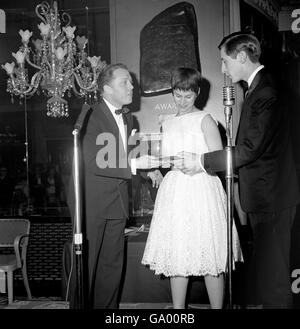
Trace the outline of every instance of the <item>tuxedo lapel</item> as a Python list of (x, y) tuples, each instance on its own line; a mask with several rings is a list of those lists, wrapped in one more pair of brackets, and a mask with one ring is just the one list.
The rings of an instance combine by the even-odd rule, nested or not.
[(265, 73), (265, 69), (263, 68), (258, 72), (252, 82), (250, 87), (246, 93), (246, 96), (244, 102), (242, 106), (241, 113), (240, 121), (237, 132), (236, 137), (236, 143), (238, 143), (240, 132), (241, 131), (245, 118), (247, 118), (247, 114), (246, 113), (248, 109), (249, 111), (249, 101), (251, 100), (252, 96), (256, 96), (254, 92), (256, 88), (258, 88), (263, 76)]
[(246, 99), (248, 98), (258, 85), (264, 73), (264, 68), (260, 70), (255, 76), (251, 84), (249, 89), (246, 92)]
[(116, 136), (120, 135), (119, 134), (119, 129), (117, 124), (110, 110), (103, 100), (102, 99), (99, 103), (100, 108), (97, 113), (100, 121), (102, 119), (101, 117), (101, 113), (98, 112), (101, 112), (102, 112), (108, 121), (109, 121), (111, 129), (107, 129), (110, 130), (112, 130), (112, 133)]
[(127, 141), (131, 133), (132, 127), (131, 121), (129, 120), (128, 115), (129, 112), (125, 114), (122, 114), (124, 124), (126, 128), (126, 131)]

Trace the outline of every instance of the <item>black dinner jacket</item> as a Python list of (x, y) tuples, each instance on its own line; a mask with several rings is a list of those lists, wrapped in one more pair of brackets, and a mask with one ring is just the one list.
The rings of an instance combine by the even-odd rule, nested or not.
[[(128, 182), (131, 177), (131, 170), (127, 160), (127, 155), (130, 150), (125, 151), (117, 124), (105, 102), (101, 99), (99, 103), (93, 105), (85, 120), (85, 124), (81, 134), (82, 138), (81, 146), (82, 154), (82, 175), (83, 216), (85, 220), (95, 223), (100, 219), (124, 219), (128, 218)], [(108, 142), (112, 146), (110, 156), (114, 157), (116, 166), (112, 167), (100, 168), (99, 165), (100, 161), (108, 147)], [(132, 130), (132, 117), (130, 113), (122, 114), (127, 134), (128, 138)], [(71, 213), (74, 214), (74, 189), (70, 188), (69, 204)], [(99, 160), (97, 165), (97, 156)]]
[[(279, 210), (295, 205), (299, 202), (299, 195), (297, 178), (292, 151), (290, 134), (289, 129), (289, 117), (288, 108), (284, 105), (283, 98), (279, 96), (279, 89), (272, 76), (263, 68), (256, 75), (250, 87), (248, 95), (245, 99), (243, 105), (236, 140), (236, 145), (233, 149), (233, 165), (237, 170), (239, 178), (240, 190), (240, 198), (242, 209), (247, 212), (271, 212)], [(226, 153), (223, 149), (222, 151), (211, 152), (204, 155), (204, 167), (209, 172), (225, 171), (226, 167)]]

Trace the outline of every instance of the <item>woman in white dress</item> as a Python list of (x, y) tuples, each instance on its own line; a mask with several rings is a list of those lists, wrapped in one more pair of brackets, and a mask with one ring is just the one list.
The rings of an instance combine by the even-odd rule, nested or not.
[[(186, 295), (189, 276), (204, 276), (210, 303), (212, 308), (222, 308), (224, 296), (224, 274), (226, 270), (227, 255), (226, 195), (220, 180), (217, 175), (210, 175), (205, 172), (198, 173), (192, 176), (184, 173), (175, 167), (179, 160), (172, 158), (184, 150), (198, 154), (222, 149), (222, 144), (217, 124), (208, 112), (197, 109), (194, 103), (200, 91), (201, 74), (197, 70), (190, 68), (178, 68), (172, 74), (171, 84), (175, 104), (179, 112), (173, 117), (163, 122), (162, 127), (162, 157), (171, 163), (171, 169), (164, 178), (159, 188), (155, 203), (154, 212), (142, 261), (143, 265), (148, 265), (158, 275), (162, 274), (170, 278), (173, 305), (174, 309), (185, 308)], [(233, 255), (235, 261), (242, 259), (239, 243), (235, 226), (233, 226)]]

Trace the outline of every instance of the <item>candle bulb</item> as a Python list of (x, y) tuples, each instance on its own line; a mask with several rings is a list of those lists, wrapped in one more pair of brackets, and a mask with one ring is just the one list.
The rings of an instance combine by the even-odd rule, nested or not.
[(62, 60), (66, 54), (67, 52), (67, 50), (60, 47), (56, 49), (55, 52), (56, 56), (58, 60)]
[(50, 25), (48, 24), (40, 23), (38, 26), (39, 30), (40, 29), (42, 37), (43, 36), (47, 36), (49, 33), (50, 29)]
[(12, 53), (13, 57), (15, 57), (16, 60), (18, 64), (23, 64), (25, 59), (26, 53), (24, 52), (19, 51), (16, 53)]
[(76, 26), (72, 27), (70, 26), (66, 26), (68, 27), (63, 27), (63, 31), (66, 33), (67, 38), (73, 39), (74, 37), (74, 32), (76, 28)]
[(28, 44), (29, 40), (33, 33), (28, 30), (22, 31), (24, 30), (20, 30), (19, 33), (22, 39), (22, 42), (26, 44)]
[(97, 67), (97, 66), (99, 62), (101, 57), (100, 56), (96, 57), (98, 56), (94, 56), (92, 57), (88, 57), (88, 60), (93, 68)]
[(77, 35), (76, 40), (79, 50), (82, 50), (80, 51), (84, 50), (85, 47), (88, 41), (86, 37), (85, 36), (79, 37), (81, 36), (78, 36)]
[(11, 63), (5, 63), (5, 65), (2, 65), (2, 67), (6, 72), (8, 75), (12, 74), (14, 69), (15, 63), (13, 62)]

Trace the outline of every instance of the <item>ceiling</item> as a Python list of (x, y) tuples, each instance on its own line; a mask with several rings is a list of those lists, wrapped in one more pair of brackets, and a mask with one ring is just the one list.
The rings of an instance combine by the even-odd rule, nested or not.
[[(65, 10), (70, 9), (76, 9), (88, 7), (91, 8), (109, 8), (109, 0), (59, 0), (56, 1), (58, 5), (58, 9), (61, 9)], [(39, 4), (43, 2), (42, 0), (1, 0), (0, 8), (8, 11), (14, 9), (20, 10), (33, 11), (35, 7)], [(47, 1), (50, 5), (55, 1), (49, 0)]]
[[(71, 8), (83, 8), (87, 6), (91, 8), (100, 7), (104, 7), (109, 8), (109, 0), (57, 0), (58, 7), (65, 10)], [(42, 2), (42, 0), (1, 0), (0, 9), (25, 9), (29, 10), (33, 8), (38, 4)], [(278, 3), (282, 7), (290, 6), (293, 7), (300, 7), (300, 0), (272, 0)], [(54, 0), (48, 0), (50, 5)], [(128, 1), (130, 0), (125, 0)]]
[(283, 7), (290, 6), (294, 7), (299, 6), (300, 8), (300, 0), (276, 0), (282, 8)]

